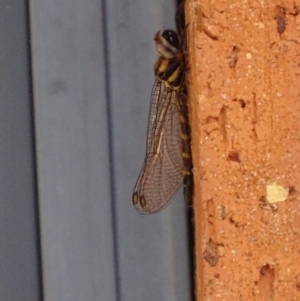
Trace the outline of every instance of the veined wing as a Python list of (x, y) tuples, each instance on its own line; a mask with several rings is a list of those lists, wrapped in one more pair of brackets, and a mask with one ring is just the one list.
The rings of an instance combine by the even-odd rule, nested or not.
[(139, 212), (145, 214), (155, 213), (167, 206), (178, 189), (183, 179), (183, 161), (181, 155), (181, 139), (180, 116), (178, 109), (177, 98), (177, 92), (166, 88), (163, 82), (156, 80), (154, 84), (151, 96), (151, 104), (148, 124), (147, 145), (146, 156), (141, 171), (134, 189), (133, 198), (133, 203)]

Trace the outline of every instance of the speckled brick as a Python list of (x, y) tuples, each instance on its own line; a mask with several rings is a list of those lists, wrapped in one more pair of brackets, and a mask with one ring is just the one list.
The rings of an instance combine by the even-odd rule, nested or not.
[(233, 300), (246, 301), (256, 300), (267, 301), (300, 301), (300, 13), (300, 0), (289, 1), (261, 0), (242, 1), (238, 0), (186, 0), (186, 16), (188, 25), (189, 85), (192, 134), (192, 146), (195, 182), (196, 261), (197, 295), (199, 301)]

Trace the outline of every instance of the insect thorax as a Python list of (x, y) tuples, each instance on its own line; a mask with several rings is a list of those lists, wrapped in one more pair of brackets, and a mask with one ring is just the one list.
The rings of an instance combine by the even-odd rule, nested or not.
[(162, 57), (160, 57), (155, 65), (154, 70), (155, 77), (159, 80), (165, 83), (166, 86), (171, 88), (175, 90), (179, 89), (182, 83), (184, 74), (183, 69), (182, 61), (180, 58), (176, 57), (169, 59)]

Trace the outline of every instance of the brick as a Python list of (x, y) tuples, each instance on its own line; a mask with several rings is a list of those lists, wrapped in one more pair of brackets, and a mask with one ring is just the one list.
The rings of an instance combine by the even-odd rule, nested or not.
[(192, 147), (195, 183), (195, 221), (197, 301), (261, 300), (266, 301), (300, 300), (300, 117), (300, 1), (287, 1), (193, 0), (187, 0), (185, 5), (187, 22), (189, 69), (189, 99), (192, 133)]

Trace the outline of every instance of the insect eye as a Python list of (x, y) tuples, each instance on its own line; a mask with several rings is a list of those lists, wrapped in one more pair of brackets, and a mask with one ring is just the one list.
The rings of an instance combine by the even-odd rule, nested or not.
[(162, 34), (162, 37), (169, 43), (177, 49), (179, 49), (180, 45), (179, 39), (177, 33), (175, 31), (171, 30), (164, 30)]

